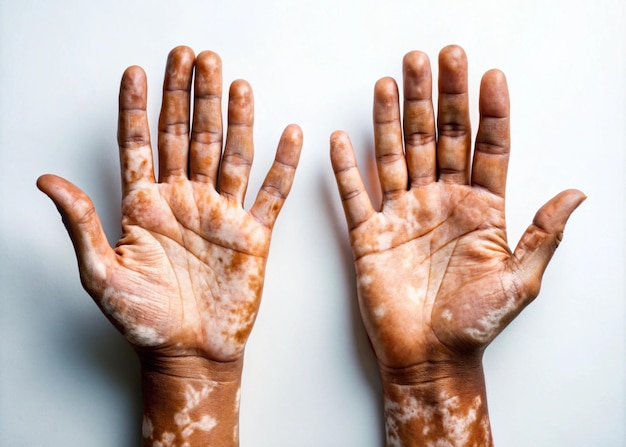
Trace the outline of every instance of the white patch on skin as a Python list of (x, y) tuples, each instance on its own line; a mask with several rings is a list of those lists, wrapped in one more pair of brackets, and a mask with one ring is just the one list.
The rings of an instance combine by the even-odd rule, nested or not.
[(153, 434), (153, 425), (151, 421), (148, 417), (144, 415), (142, 425), (142, 436), (145, 438), (151, 438)]
[(414, 302), (414, 303), (419, 304), (423, 303), (425, 298), (424, 295), (423, 291), (417, 288), (407, 285), (406, 288), (406, 294), (407, 298)]
[(128, 330), (128, 335), (132, 338), (133, 342), (141, 346), (156, 346), (163, 343), (165, 340), (165, 338), (159, 335), (157, 331), (153, 328), (147, 326), (141, 325), (131, 326)]
[(234, 404), (234, 408), (236, 413), (239, 412), (240, 406), (241, 393), (241, 389), (239, 386), (236, 392)]
[(115, 297), (115, 290), (108, 286), (104, 291), (100, 303), (106, 314), (110, 316), (122, 326), (127, 329), (124, 334), (130, 342), (142, 346), (156, 346), (164, 342), (165, 338), (159, 335), (157, 331), (151, 327), (139, 324), (131, 320), (128, 315), (120, 313), (115, 303), (118, 298)]
[(368, 275), (362, 275), (362, 276), (358, 278), (358, 283), (359, 281), (360, 285), (365, 287), (368, 286), (373, 283), (374, 280), (373, 280), (372, 276)]
[(164, 432), (161, 437), (161, 441), (156, 441), (153, 443), (153, 447), (174, 447), (174, 441), (176, 437), (175, 434), (168, 432)]
[(371, 248), (372, 251), (384, 251), (390, 249), (393, 245), (394, 231), (386, 231), (388, 232), (381, 233), (376, 237), (376, 241)]
[[(238, 387), (238, 388), (235, 395), (234, 404), (234, 414), (238, 414), (240, 409), (241, 391), (241, 387)], [(236, 420), (233, 427), (233, 440), (234, 440), (236, 444), (238, 444), (239, 436), (239, 428), (238, 423)]]
[(409, 396), (401, 403), (395, 402), (389, 399), (385, 399), (384, 403), (384, 407), (386, 418), (386, 427), (387, 443), (388, 447), (402, 447), (399, 432), (401, 426), (406, 424), (419, 418), (423, 421), (424, 425), (431, 421), (434, 415), (434, 411), (430, 408), (425, 408), (420, 405), (414, 397)]
[(199, 390), (194, 389), (191, 385), (187, 384), (185, 391), (186, 405), (182, 410), (174, 415), (174, 421), (177, 426), (181, 428), (181, 436), (185, 439), (191, 436), (195, 430), (210, 431), (217, 423), (216, 419), (204, 414), (199, 421), (192, 421), (190, 414), (199, 404), (209, 396), (216, 384), (205, 385)]
[[(263, 268), (259, 258), (245, 257), (235, 271), (224, 268), (224, 274), (216, 274), (214, 280), (221, 297), (228, 297), (227, 300), (216, 300), (211, 310), (213, 314), (202, 323), (206, 325), (205, 333), (209, 343), (218, 353), (226, 356), (242, 350), (246, 341), (241, 334), (251, 328), (256, 317), (256, 312), (253, 308), (257, 305), (257, 295), (258, 291), (249, 289), (251, 281), (258, 281), (263, 282), (263, 277), (259, 275)], [(232, 253), (220, 254), (226, 267), (232, 263)]]
[(452, 313), (449, 309), (445, 309), (441, 314), (441, 317), (446, 321), (451, 322), (452, 320)]
[(207, 415), (203, 415), (199, 422), (191, 422), (182, 430), (181, 435), (184, 438), (189, 438), (193, 433), (196, 429), (204, 431), (209, 431), (217, 425), (217, 420)]
[[(465, 447), (469, 441), (469, 437), (473, 432), (478, 419), (478, 413), (482, 403), (481, 396), (476, 396), (467, 410), (461, 406), (459, 397), (441, 393), (436, 406), (426, 405), (421, 403), (407, 392), (398, 402), (386, 398), (384, 404), (386, 419), (387, 447), (403, 447), (402, 434), (405, 430), (407, 425), (422, 425), (422, 433), (425, 437), (435, 434), (431, 431), (440, 424), (443, 431), (441, 439), (427, 440), (424, 447)], [(486, 445), (489, 441), (488, 422), (482, 421), (481, 427), (485, 433)]]
[(382, 304), (380, 305), (375, 307), (373, 313), (375, 317), (379, 319), (383, 317), (386, 313), (386, 308), (384, 304)]
[(87, 265), (86, 270), (91, 272), (90, 276), (97, 278), (106, 278), (106, 268), (105, 264), (95, 257), (90, 257)]
[(493, 309), (479, 320), (478, 323), (479, 327), (470, 328), (465, 331), (469, 336), (483, 343), (487, 343), (492, 340), (496, 333), (502, 326), (502, 320), (516, 309), (517, 305), (514, 297), (510, 297), (502, 307)]
[(447, 441), (439, 440), (436, 444), (427, 447), (459, 447), (467, 445), (468, 440), (471, 430), (471, 426), (476, 423), (477, 417), (477, 412), (482, 402), (480, 396), (476, 396), (466, 414), (458, 414), (459, 408), (459, 397), (455, 397), (447, 398), (446, 394), (442, 394), (441, 398), (443, 402), (442, 409), (442, 424), (446, 435)]

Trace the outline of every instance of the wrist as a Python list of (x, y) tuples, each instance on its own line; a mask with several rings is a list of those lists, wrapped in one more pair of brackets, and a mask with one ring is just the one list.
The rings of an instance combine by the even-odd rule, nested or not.
[(379, 364), (383, 388), (387, 446), (416, 446), (427, 445), (471, 446), (475, 445), (492, 446), (482, 363), (480, 356), (472, 357), (453, 361), (429, 362), (404, 368), (390, 368)]
[(159, 442), (163, 445), (217, 445), (229, 447), (238, 445), (239, 398), (243, 360), (239, 359), (232, 362), (217, 362), (197, 357), (158, 358), (152, 357), (141, 357), (141, 371), (144, 414), (142, 432), (144, 445), (154, 446)]

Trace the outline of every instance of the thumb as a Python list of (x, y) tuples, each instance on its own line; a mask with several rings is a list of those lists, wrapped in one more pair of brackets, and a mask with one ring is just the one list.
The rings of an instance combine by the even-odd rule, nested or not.
[(63, 222), (72, 241), (76, 254), (82, 283), (89, 293), (94, 290), (94, 286), (106, 277), (107, 260), (113, 253), (107, 240), (100, 221), (90, 198), (80, 189), (68, 181), (60, 177), (48, 174), (38, 178), (36, 186), (53, 201), (62, 217)]
[(582, 192), (571, 188), (558, 194), (539, 209), (534, 218), (533, 222), (527, 229), (521, 238), (513, 254), (513, 258), (517, 265), (517, 273), (520, 277), (523, 289), (521, 292), (524, 300), (532, 300), (538, 295), (543, 274), (551, 258), (562, 239), (565, 225), (570, 215), (586, 198)]

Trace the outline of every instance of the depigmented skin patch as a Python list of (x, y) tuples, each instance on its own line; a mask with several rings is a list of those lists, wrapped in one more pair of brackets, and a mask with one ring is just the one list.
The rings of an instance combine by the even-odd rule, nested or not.
[[(238, 423), (241, 373), (242, 361), (229, 366), (208, 362), (192, 362), (177, 360), (178, 364), (164, 368), (160, 365), (142, 363), (142, 384), (144, 404), (143, 446), (165, 446), (178, 447), (200, 445), (238, 445)], [(179, 376), (178, 374), (192, 371), (196, 377), (192, 378)]]
[[(154, 184), (128, 194), (123, 201), (123, 236), (115, 247), (117, 256), (115, 264), (108, 266), (105, 292), (99, 301), (106, 314), (134, 345), (142, 349), (170, 351), (181, 340), (187, 352), (202, 352), (211, 359), (229, 361), (241, 354), (255, 319), (261, 294), (266, 259), (269, 246), (270, 230), (257, 222), (237, 204), (224, 200), (214, 191), (206, 191), (203, 185), (186, 182), (174, 184)], [(174, 307), (170, 301), (174, 296), (177, 303)]]
[(424, 352), (426, 347), (440, 346), (428, 352), (446, 353), (484, 348), (522, 308), (522, 299), (515, 284), (504, 227), (503, 200), (467, 186), (434, 184), (409, 190), (386, 202), (382, 212), (376, 214), (350, 232), (357, 273), (357, 289), (363, 317), (379, 361), (390, 367), (403, 367), (431, 360)]
[(436, 398), (434, 403), (419, 399), (409, 389), (397, 394), (400, 400), (396, 401), (386, 398), (384, 403), (387, 447), (407, 447), (412, 446), (435, 447), (485, 447), (492, 444), (487, 413), (480, 395), (463, 402), (459, 397), (449, 395), (445, 392), (440, 393)]

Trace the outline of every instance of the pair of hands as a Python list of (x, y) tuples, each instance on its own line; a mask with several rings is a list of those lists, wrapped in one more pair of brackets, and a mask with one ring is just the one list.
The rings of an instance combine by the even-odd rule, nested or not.
[[(451, 45), (440, 52), (439, 96), (437, 122), (433, 108), (431, 71), (427, 55), (414, 51), (404, 57), (404, 119), (401, 123), (398, 88), (390, 77), (377, 81), (374, 98), (374, 128), (377, 165), (383, 196), (382, 210), (376, 211), (365, 191), (347, 135), (338, 131), (331, 136), (331, 159), (345, 212), (356, 265), (359, 300), (365, 326), (380, 366), (385, 369), (401, 371), (432, 362), (453, 361), (456, 356), (480, 352), (538, 293), (542, 275), (561, 238), (567, 218), (585, 196), (577, 190), (563, 191), (541, 208), (513, 252), (507, 245), (504, 209), (506, 176), (509, 152), (509, 98), (504, 74), (490, 70), (482, 79), (480, 95), (480, 121), (472, 160), (466, 57), (462, 49)], [(62, 178), (47, 174), (38, 179), (38, 187), (56, 203), (75, 247), (82, 284), (102, 310), (141, 355), (160, 360), (201, 357), (217, 363), (240, 361), (259, 306), (273, 224), (291, 188), (302, 145), (301, 128), (291, 124), (283, 131), (273, 163), (250, 211), (242, 209), (253, 155), (253, 93), (246, 81), (234, 81), (230, 88), (225, 144), (221, 112), (222, 82), (220, 57), (210, 51), (195, 55), (188, 47), (177, 47), (168, 56), (158, 137), (159, 173), (155, 180), (146, 110), (146, 76), (140, 67), (129, 67), (121, 78), (118, 138), (122, 173), (122, 239), (111, 249), (90, 198), (78, 188)], [(193, 75), (193, 119), (189, 117)]]

